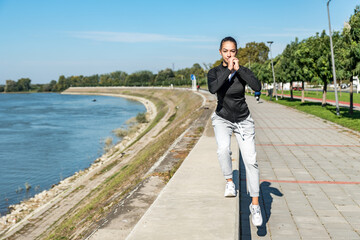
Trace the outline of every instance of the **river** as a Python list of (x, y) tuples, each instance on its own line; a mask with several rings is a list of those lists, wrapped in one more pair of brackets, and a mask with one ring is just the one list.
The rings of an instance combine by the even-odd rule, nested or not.
[(113, 135), (112, 130), (126, 126), (125, 122), (139, 113), (147, 111), (145, 106), (138, 102), (122, 98), (103, 96), (69, 95), (63, 95), (55, 93), (34, 93), (30, 94), (0, 94), (0, 214), (3, 215), (7, 213), (9, 205), (18, 203), (24, 199), (29, 198), (42, 191), (50, 188), (54, 184), (82, 169), (89, 167), (92, 162), (103, 154), (104, 140), (108, 137), (113, 137), (114, 143), (119, 140)]

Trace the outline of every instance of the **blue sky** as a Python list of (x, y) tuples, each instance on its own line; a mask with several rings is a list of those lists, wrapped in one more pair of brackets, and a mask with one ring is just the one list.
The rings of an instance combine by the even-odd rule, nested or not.
[[(251, 1), (239, 0), (224, 4), (225, 1), (203, 0), (146, 1), (142, 0), (71, 0), (31, 0), (0, 0), (0, 85), (9, 79), (17, 81), (21, 77), (29, 77), (33, 83), (47, 83), (53, 80), (58, 80), (59, 76), (103, 74), (119, 70), (131, 73), (141, 70), (149, 70), (155, 73), (162, 69), (174, 67), (175, 70), (191, 66), (195, 63), (212, 63), (220, 58), (218, 51), (220, 40), (226, 36), (233, 36), (238, 42), (239, 46), (243, 46), (248, 42), (254, 41), (259, 42), (274, 41), (272, 46), (273, 56), (280, 54), (286, 46), (297, 37), (301, 40), (325, 29), (328, 34), (328, 26), (326, 0), (263, 0)], [(353, 14), (356, 4), (360, 4), (359, 0), (331, 0), (330, 5), (332, 30), (341, 30), (345, 21)]]

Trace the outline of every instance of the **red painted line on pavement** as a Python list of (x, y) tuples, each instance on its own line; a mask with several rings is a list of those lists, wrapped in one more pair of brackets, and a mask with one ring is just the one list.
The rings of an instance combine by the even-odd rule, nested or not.
[(356, 184), (360, 184), (360, 182), (354, 182), (336, 181), (310, 181), (292, 180), (274, 180), (262, 179), (259, 181), (263, 182), (267, 181), (268, 182), (287, 183), (300, 183), (317, 184)]
[[(256, 129), (302, 129), (300, 130), (307, 129), (329, 129), (329, 127), (256, 127)], [(258, 119), (260, 118), (255, 118)]]
[[(339, 185), (343, 184), (356, 185), (360, 184), (360, 182), (355, 182), (337, 181), (314, 181), (316, 180), (311, 181), (293, 180), (276, 180), (264, 179), (260, 179), (260, 182), (266, 182), (283, 183), (298, 183), (303, 184), (301, 183), (308, 184), (335, 184)], [(246, 179), (241, 179), (241, 181), (246, 181)]]
[(297, 147), (302, 146), (306, 146), (323, 147), (360, 147), (360, 145), (329, 145), (313, 144), (255, 144), (258, 146), (293, 146)]

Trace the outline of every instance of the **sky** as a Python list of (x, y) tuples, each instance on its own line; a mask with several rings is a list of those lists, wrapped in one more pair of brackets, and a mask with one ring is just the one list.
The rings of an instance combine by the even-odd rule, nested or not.
[[(6, 80), (17, 80), (21, 78), (30, 78), (32, 83), (48, 83), (52, 80), (58, 80), (60, 76), (104, 74), (116, 71), (124, 71), (129, 74), (142, 70), (149, 70), (155, 73), (168, 67), (176, 70), (192, 66), (194, 63), (205, 64), (213, 63), (220, 58), (218, 49), (221, 39), (227, 36), (233, 36), (238, 42), (238, 47), (244, 47), (247, 42), (261, 42), (274, 41), (271, 47), (273, 57), (281, 54), (285, 47), (297, 37), (302, 40), (324, 30), (329, 31), (326, 0), (239, 0), (230, 2), (216, 0), (126, 0), (31, 0), (0, 0), (0, 84), (5, 84)], [(331, 0), (330, 5), (330, 13), (332, 30), (341, 31), (344, 24), (354, 12), (355, 6), (360, 4), (360, 0)]]

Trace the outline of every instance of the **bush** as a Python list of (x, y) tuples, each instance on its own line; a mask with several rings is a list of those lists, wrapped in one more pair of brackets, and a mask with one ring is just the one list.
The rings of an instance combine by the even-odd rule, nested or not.
[(107, 137), (104, 142), (105, 146), (104, 147), (104, 151), (107, 152), (113, 147), (113, 139), (111, 137)]
[(140, 123), (146, 123), (147, 122), (146, 115), (145, 113), (139, 113), (136, 117), (137, 122)]
[(113, 132), (118, 138), (122, 138), (128, 135), (128, 130), (123, 128), (120, 128), (113, 130)]

